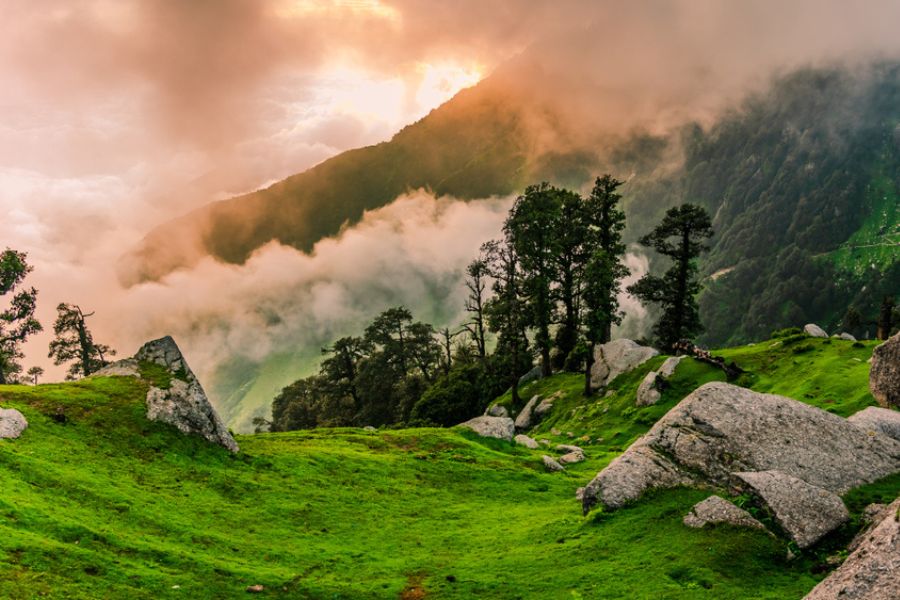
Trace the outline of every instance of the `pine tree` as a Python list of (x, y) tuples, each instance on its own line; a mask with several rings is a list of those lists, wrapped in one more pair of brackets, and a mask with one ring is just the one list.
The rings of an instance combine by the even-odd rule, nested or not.
[(107, 357), (115, 355), (115, 351), (106, 345), (96, 343), (86, 323), (86, 319), (95, 314), (93, 312), (85, 314), (79, 306), (65, 303), (60, 303), (57, 307), (58, 316), (54, 324), (54, 333), (56, 337), (50, 344), (48, 356), (54, 359), (54, 363), (58, 365), (72, 361), (66, 379), (75, 379), (81, 376), (88, 376), (108, 364)]

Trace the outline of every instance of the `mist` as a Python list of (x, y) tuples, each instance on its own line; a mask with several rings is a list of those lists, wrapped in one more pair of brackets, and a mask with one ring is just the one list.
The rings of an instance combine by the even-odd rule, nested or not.
[[(35, 269), (28, 282), (39, 289), (39, 317), (49, 330), (57, 302), (73, 302), (96, 312), (90, 323), (98, 340), (129, 354), (150, 337), (174, 334), (197, 373), (215, 388), (223, 364), (264, 365), (271, 356), (295, 353), (304, 358), (255, 391), (252, 410), (281, 385), (307, 373), (320, 346), (335, 336), (353, 332), (382, 308), (404, 303), (421, 319), (450, 325), (461, 320), (461, 272), (482, 242), (498, 235), (510, 197), (463, 201), (414, 190), (304, 253), (271, 242), (240, 266), (206, 257), (157, 281), (126, 287), (117, 280), (116, 264), (149, 230), (210, 201), (260, 188), (351, 148), (381, 142), (452, 95), (474, 75), (489, 77), (512, 97), (528, 98), (530, 132), (539, 151), (592, 147), (637, 130), (664, 134), (690, 120), (708, 124), (747, 94), (765, 88), (772, 77), (798, 67), (840, 63), (853, 67), (873, 59), (896, 57), (900, 47), (898, 2), (878, 1), (856, 6), (834, 0), (779, 2), (650, 1), (645, 3), (570, 1), (424, 3), (411, 1), (378, 2), (128, 1), (35, 2), (8, 0), (0, 34), (0, 128), (0, 245), (26, 251)], [(64, 372), (46, 363), (47, 332), (26, 343), (26, 365), (44, 365), (51, 380)], [(628, 316), (622, 334), (640, 335), (646, 312), (625, 297)], [(635, 252), (627, 259), (634, 274), (646, 271), (646, 260)]]

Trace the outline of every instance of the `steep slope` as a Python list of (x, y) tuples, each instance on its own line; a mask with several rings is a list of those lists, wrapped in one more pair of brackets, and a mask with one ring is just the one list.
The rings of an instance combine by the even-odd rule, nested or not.
[[(685, 360), (657, 407), (634, 409), (634, 391), (649, 363), (613, 382), (614, 395), (585, 405), (578, 395), (578, 377), (562, 375), (532, 384), (527, 393), (560, 393), (557, 406), (538, 432), (552, 441), (572, 443), (565, 431), (593, 437), (584, 446), (588, 459), (558, 474), (544, 472), (540, 453), (457, 430), (423, 429), (391, 431), (330, 430), (237, 437), (243, 452), (237, 455), (144, 417), (145, 382), (130, 378), (100, 378), (58, 385), (0, 387), (0, 406), (19, 409), (31, 424), (18, 440), (0, 440), (0, 596), (12, 598), (178, 597), (209, 598), (244, 597), (247, 586), (262, 585), (266, 596), (301, 598), (592, 598), (800, 598), (824, 577), (823, 556), (846, 542), (853, 529), (788, 563), (784, 543), (755, 530), (687, 529), (680, 518), (709, 492), (673, 489), (619, 512), (582, 517), (574, 492), (651, 425), (655, 418), (700, 383), (719, 376), (704, 364)], [(794, 343), (764, 343), (727, 351), (751, 372), (747, 383), (846, 413), (873, 402), (866, 392), (867, 360), (874, 344), (802, 339)], [(890, 480), (853, 492), (845, 499), (855, 515), (870, 501), (883, 500), (900, 491), (900, 480)]]

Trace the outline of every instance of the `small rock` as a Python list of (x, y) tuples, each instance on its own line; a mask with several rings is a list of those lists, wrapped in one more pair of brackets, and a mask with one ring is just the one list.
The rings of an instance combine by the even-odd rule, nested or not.
[(526, 447), (531, 449), (535, 449), (539, 447), (539, 444), (532, 438), (526, 435), (522, 434), (517, 434), (514, 438), (515, 443)]
[(28, 426), (27, 421), (22, 413), (15, 409), (0, 409), (0, 439), (17, 439)]
[(570, 452), (560, 457), (559, 462), (565, 465), (577, 463), (582, 461), (586, 458), (582, 452)]
[(820, 327), (818, 325), (810, 323), (805, 325), (803, 329), (804, 333), (808, 335), (813, 337), (824, 338), (828, 337), (827, 333)]
[(140, 377), (138, 361), (133, 358), (128, 358), (108, 364), (93, 373), (88, 377), (111, 377), (115, 376), (128, 377)]
[(843, 340), (854, 342), (858, 340), (853, 335), (846, 332), (841, 332), (838, 337)]
[(676, 356), (667, 358), (656, 373), (664, 379), (668, 379), (672, 377), (677, 367), (686, 356)]
[(561, 431), (559, 429), (555, 428), (551, 428), (550, 433), (555, 436), (557, 436), (561, 435)]
[(553, 458), (547, 455), (542, 455), (542, 461), (547, 470), (553, 472), (563, 471), (564, 467), (558, 462)]
[(249, 586), (246, 588), (246, 592), (251, 593), (262, 593), (265, 589), (266, 588), (262, 585), (258, 584), (257, 585), (253, 585)]
[(579, 447), (574, 445), (564, 444), (559, 444), (555, 447), (557, 451), (566, 452), (579, 452), (583, 453), (583, 449)]
[(515, 422), (515, 426), (517, 430), (525, 430), (532, 426), (532, 413), (534, 408), (541, 399), (539, 395), (534, 395), (528, 402), (516, 417)]
[(581, 501), (583, 500), (584, 487), (580, 487), (576, 489), (575, 496), (576, 500)]
[(534, 381), (540, 380), (542, 377), (542, 370), (540, 366), (535, 366), (529, 371), (525, 374), (520, 377), (518, 382), (518, 386), (522, 387)]
[(571, 438), (570, 439), (575, 437), (575, 435), (573, 432), (569, 431), (567, 432), (566, 433), (567, 437)]
[(538, 442), (541, 444), (545, 446), (547, 446), (551, 445), (551, 441), (547, 439), (542, 439)]
[(765, 529), (763, 525), (744, 510), (736, 506), (732, 503), (718, 496), (712, 496), (693, 506), (691, 512), (684, 517), (683, 521), (686, 526), (694, 528), (701, 528), (709, 524), (713, 525), (723, 523), (738, 526)]
[(734, 473), (736, 477), (748, 485), (752, 493), (762, 501), (773, 515), (776, 521), (801, 549), (810, 547), (826, 535), (839, 527), (849, 519), (849, 514), (840, 497), (829, 491), (778, 471)]
[(512, 441), (515, 428), (513, 420), (509, 418), (500, 417), (480, 416), (460, 424), (459, 426), (468, 428), (474, 431), (478, 434), (484, 437), (491, 437), (508, 441)]
[(377, 430), (374, 426), (368, 425), (362, 428), (364, 429), (362, 430), (372, 432)]
[(588, 443), (590, 442), (590, 436), (586, 435), (584, 435), (579, 438), (578, 439), (583, 442)]
[(499, 405), (493, 405), (488, 408), (485, 414), (485, 416), (501, 417), (508, 418), (509, 414), (508, 410), (505, 406)]
[(657, 387), (658, 373), (650, 371), (642, 381), (637, 390), (635, 404), (637, 406), (648, 406), (656, 404), (659, 400), (661, 396), (660, 392)]
[(553, 400), (549, 399), (543, 399), (534, 409), (533, 414), (538, 417), (542, 417), (551, 411), (553, 407)]

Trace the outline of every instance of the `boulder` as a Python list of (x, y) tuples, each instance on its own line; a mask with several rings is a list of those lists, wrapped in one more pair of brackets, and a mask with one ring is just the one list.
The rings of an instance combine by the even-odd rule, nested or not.
[(765, 529), (763, 525), (744, 510), (736, 506), (732, 503), (718, 496), (711, 496), (693, 506), (690, 513), (684, 517), (683, 521), (686, 526), (694, 528), (702, 528), (707, 525), (727, 524), (736, 526), (760, 529)]
[(591, 368), (591, 385), (595, 388), (600, 388), (606, 386), (622, 373), (628, 372), (659, 353), (656, 349), (640, 345), (630, 339), (620, 339), (595, 347), (594, 362)]
[(535, 449), (539, 447), (538, 442), (532, 438), (523, 434), (519, 434), (514, 437), (514, 442), (519, 445), (522, 445), (530, 449)]
[(900, 513), (900, 497), (890, 505), (878, 524), (871, 528), (841, 566), (820, 583), (806, 596), (804, 600), (896, 600), (900, 595)]
[(686, 356), (676, 356), (667, 358), (660, 367), (657, 372), (662, 378), (667, 379), (672, 377), (677, 367)]
[(700, 387), (675, 406), (644, 435), (605, 468), (586, 487), (584, 502), (585, 513), (599, 502), (612, 509), (636, 499), (648, 489), (700, 484), (725, 487), (730, 484), (732, 472), (777, 470), (838, 494), (900, 471), (900, 442), (882, 434), (872, 434), (836, 415), (785, 397), (759, 393), (722, 382), (711, 382)]
[(506, 417), (479, 416), (460, 424), (461, 427), (469, 428), (484, 437), (490, 437), (508, 441), (512, 441), (515, 428), (513, 420)]
[(4, 409), (0, 408), (0, 439), (17, 439), (28, 426), (28, 422), (22, 413), (15, 409)]
[(168, 387), (158, 387), (151, 385), (146, 397), (147, 417), (150, 421), (160, 421), (174, 426), (184, 433), (200, 436), (233, 452), (239, 452), (238, 445), (210, 403), (201, 385), (191, 370), (173, 339), (167, 336), (145, 344), (134, 357), (134, 361), (154, 363), (165, 368), (171, 376)]
[(530, 399), (516, 417), (515, 422), (515, 426), (517, 430), (524, 430), (531, 427), (533, 410), (540, 400), (540, 396), (535, 395)]
[(508, 418), (509, 414), (508, 410), (505, 406), (499, 405), (492, 405), (486, 410), (485, 416), (499, 417), (503, 417)]
[(563, 466), (553, 458), (547, 455), (542, 455), (542, 461), (547, 470), (551, 472), (557, 472), (565, 470)]
[(842, 340), (854, 342), (858, 340), (852, 334), (845, 332), (843, 332), (838, 335), (838, 338)]
[(642, 381), (637, 390), (636, 395), (635, 405), (640, 407), (654, 405), (659, 401), (661, 394), (658, 388), (658, 381), (660, 378), (659, 373), (650, 371)]
[(803, 332), (808, 335), (813, 337), (826, 338), (828, 337), (827, 333), (820, 327), (818, 325), (810, 323), (805, 325), (803, 329)]
[(583, 449), (578, 446), (567, 444), (556, 444), (556, 451), (567, 452), (571, 452), (584, 453)]
[(900, 332), (891, 337), (886, 341), (875, 348), (873, 352), (869, 383), (871, 393), (882, 406), (900, 408)]
[(823, 537), (849, 520), (849, 513), (840, 497), (832, 492), (781, 472), (773, 470), (769, 471), (736, 473), (735, 477), (748, 486), (748, 491), (760, 500), (782, 528), (797, 544), (801, 549), (810, 547)]
[(868, 431), (878, 432), (900, 441), (900, 411), (877, 407), (868, 407), (860, 411), (849, 417), (848, 421)]

